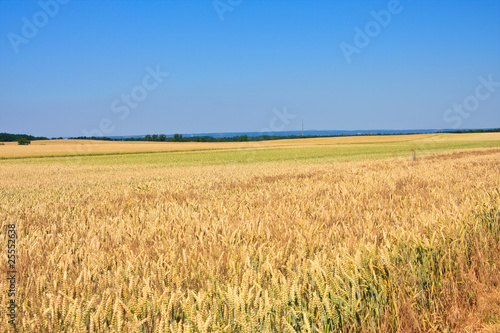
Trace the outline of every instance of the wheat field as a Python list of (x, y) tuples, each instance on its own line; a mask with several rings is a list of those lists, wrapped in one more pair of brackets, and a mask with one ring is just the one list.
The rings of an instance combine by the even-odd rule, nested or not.
[[(17, 314), (15, 327), (9, 324), (5, 314), (8, 296), (2, 291), (0, 327), (1, 331), (36, 332), (415, 332), (468, 331), (500, 332), (500, 134), (355, 138), (335, 138), (266, 143), (225, 144), (210, 146), (140, 144), (121, 146), (118, 142), (93, 150), (86, 156), (73, 157), (74, 147), (48, 142), (45, 147), (60, 145), (44, 151), (38, 144), (27, 148), (10, 145), (0, 146), (0, 211), (2, 252), (7, 253), (7, 225), (16, 224)], [(2, 277), (7, 275), (7, 255), (1, 254)], [(8, 280), (1, 278), (0, 290), (8, 290)], [(411, 150), (417, 150), (417, 160), (410, 159)]]

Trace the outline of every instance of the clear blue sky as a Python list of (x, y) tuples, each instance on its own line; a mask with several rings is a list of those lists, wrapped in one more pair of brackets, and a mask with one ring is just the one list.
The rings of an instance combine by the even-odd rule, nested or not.
[[(500, 127), (500, 0), (403, 0), (399, 1), (323, 0), (179, 0), (121, 1), (46, 0), (36, 1), (0, 0), (0, 132), (21, 133), (48, 136), (77, 136), (98, 131), (106, 135), (129, 135), (153, 133), (181, 133), (255, 131), (271, 127), (287, 130), (299, 130), (303, 119), (306, 129), (330, 130), (377, 129), (465, 128)], [(276, 122), (276, 110), (282, 113), (285, 106), (290, 118)], [(379, 23), (374, 19), (373, 12), (379, 13)], [(148, 73), (158, 71), (155, 78)]]

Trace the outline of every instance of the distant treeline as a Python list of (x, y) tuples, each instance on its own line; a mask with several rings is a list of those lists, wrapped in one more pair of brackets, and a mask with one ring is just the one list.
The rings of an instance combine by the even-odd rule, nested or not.
[(500, 128), (495, 128), (497, 129), (486, 129), (468, 130), (458, 130), (450, 132), (447, 133), (481, 133), (496, 132), (500, 132)]
[[(69, 139), (92, 140), (126, 141), (139, 141), (162, 142), (233, 142), (256, 141), (280, 140), (287, 139), (311, 138), (326, 137), (330, 137), (353, 136), (348, 134), (332, 135), (288, 135), (284, 136), (276, 135), (267, 135), (251, 136), (245, 135), (229, 137), (196, 136), (190, 136), (186, 137), (181, 134), (176, 134), (172, 137), (168, 137), (164, 134), (149, 134), (142, 138), (119, 138), (97, 137), (74, 137)], [(495, 129), (462, 130), (452, 131), (446, 131), (434, 132), (437, 133), (475, 133), (500, 132), (500, 128)], [(355, 136), (374, 135), (394, 135), (409, 134), (403, 132), (402, 133), (390, 134), (358, 134)], [(422, 134), (420, 133), (410, 133), (413, 134)]]
[[(98, 137), (86, 137), (82, 136), (69, 138), (69, 139), (92, 140), (121, 141), (139, 141), (162, 142), (233, 142), (256, 141), (262, 141), (305, 138), (329, 137), (352, 136), (347, 134), (335, 135), (285, 135), (266, 135), (252, 136), (244, 135), (229, 137), (195, 136), (184, 136), (181, 134), (176, 134), (172, 137), (168, 137), (164, 134), (149, 134), (141, 138), (120, 138)], [(22, 138), (32, 141), (37, 140), (49, 140), (45, 137), (37, 137), (25, 134), (18, 134), (0, 133), (0, 142), (14, 142), (18, 141)], [(494, 129), (457, 130), (451, 131), (437, 131), (433, 133), (479, 133), (500, 132), (500, 128)], [(401, 133), (389, 134), (358, 134), (355, 136), (372, 135), (394, 135), (409, 134), (402, 132)], [(63, 139), (62, 136), (56, 139)], [(414, 134), (421, 134), (419, 133), (411, 133)]]
[(44, 137), (37, 137), (25, 134), (14, 134), (4, 133), (0, 133), (0, 142), (16, 142), (23, 138), (29, 141), (42, 140), (48, 140), (48, 138)]
[(285, 139), (309, 138), (318, 137), (313, 135), (301, 136), (294, 135), (284, 136), (269, 135), (251, 136), (245, 135), (230, 137), (195, 136), (186, 137), (181, 134), (176, 134), (172, 137), (168, 137), (163, 134), (154, 134), (152, 135), (147, 135), (142, 138), (122, 138), (116, 139), (104, 137), (75, 137), (70, 139), (99, 140), (122, 141), (139, 141), (162, 142), (233, 142), (256, 141), (278, 140)]

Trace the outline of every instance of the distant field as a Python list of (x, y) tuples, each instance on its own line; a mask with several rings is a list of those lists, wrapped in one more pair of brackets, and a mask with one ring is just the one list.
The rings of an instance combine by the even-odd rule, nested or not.
[[(500, 331), (500, 133), (481, 134), (445, 134), (325, 138), (235, 143), (144, 143), (55, 140), (35, 142), (30, 146), (0, 145), (0, 243), (4, 245), (0, 263), (3, 278), (7, 276), (7, 225), (16, 225), (17, 325), (20, 332), (386, 332)], [(4, 310), (8, 299), (4, 291), (0, 298), (0, 331), (7, 331), (8, 325)], [(1, 278), (0, 290), (8, 290), (8, 280)]]

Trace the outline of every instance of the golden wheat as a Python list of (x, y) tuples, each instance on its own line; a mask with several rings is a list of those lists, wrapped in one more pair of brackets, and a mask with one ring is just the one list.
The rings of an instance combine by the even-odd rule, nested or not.
[[(271, 162), (250, 164), (163, 168), (147, 165), (6, 164), (0, 167), (0, 218), (2, 222), (1, 244), (6, 244), (6, 225), (15, 222), (18, 234), (17, 247), (18, 290), (17, 329), (23, 332), (240, 332), (414, 331), (435, 331), (469, 329), (498, 329), (499, 311), (499, 286), (500, 150), (483, 150), (421, 158), (414, 162), (409, 159), (332, 163)], [(2, 311), (0, 326), (4, 331), (10, 327)], [(5, 291), (7, 281), (1, 278), (0, 288)], [(1, 266), (5, 273), (6, 258), (2, 255)], [(3, 308), (7, 300), (4, 292), (0, 301)]]

